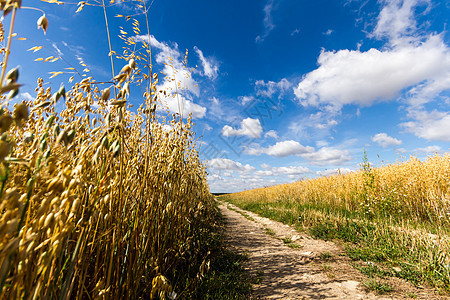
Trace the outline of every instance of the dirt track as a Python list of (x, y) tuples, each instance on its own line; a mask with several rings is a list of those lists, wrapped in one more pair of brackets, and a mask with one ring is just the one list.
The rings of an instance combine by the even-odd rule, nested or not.
[[(304, 233), (296, 231), (288, 226), (240, 209), (230, 204), (221, 203), (220, 208), (227, 221), (227, 243), (237, 252), (249, 254), (249, 259), (245, 267), (258, 283), (254, 285), (253, 299), (405, 299), (410, 298), (407, 293), (416, 295), (416, 299), (449, 299), (436, 296), (431, 289), (419, 289), (397, 278), (389, 278), (389, 284), (395, 289), (387, 295), (378, 295), (367, 290), (361, 282), (369, 280), (351, 265), (351, 260), (345, 256), (343, 250), (334, 243), (313, 239)], [(283, 240), (291, 239), (290, 248)], [(241, 213), (247, 214), (251, 218), (245, 218)]]

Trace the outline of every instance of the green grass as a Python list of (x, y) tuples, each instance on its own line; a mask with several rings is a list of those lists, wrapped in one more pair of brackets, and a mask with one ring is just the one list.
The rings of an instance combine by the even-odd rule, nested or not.
[(223, 216), (217, 211), (216, 219), (219, 226), (217, 226), (209, 232), (204, 240), (204, 244), (210, 249), (211, 257), (210, 270), (204, 276), (195, 292), (188, 295), (180, 295), (180, 299), (184, 298), (191, 299), (248, 299), (252, 291), (251, 284), (255, 282), (244, 269), (243, 265), (248, 259), (248, 253), (241, 254), (230, 251), (225, 243), (224, 231), (223, 230), (225, 223)]
[[(450, 271), (448, 255), (442, 248), (438, 247), (423, 234), (411, 234), (415, 230), (425, 230), (430, 233), (439, 233), (445, 235), (449, 229), (438, 228), (432, 224), (416, 223), (383, 216), (378, 218), (368, 217), (362, 213), (341, 208), (329, 207), (322, 203), (298, 203), (294, 201), (282, 201), (261, 203), (244, 201), (234, 198), (232, 194), (220, 199), (230, 202), (243, 209), (252, 211), (264, 217), (290, 225), (299, 230), (303, 229), (316, 238), (327, 240), (338, 240), (343, 242), (347, 255), (358, 264), (355, 264), (361, 272), (370, 278), (377, 278), (396, 277), (404, 279), (416, 286), (426, 283), (445, 293), (450, 292)], [(361, 265), (368, 262), (375, 262), (377, 266)], [(393, 266), (400, 267), (400, 271), (394, 271)], [(284, 244), (291, 245), (287, 239)]]
[(275, 236), (276, 234), (273, 230), (269, 228), (265, 228), (265, 233), (271, 236)]
[(289, 244), (293, 242), (292, 241), (291, 238), (287, 237), (283, 237), (285, 238), (282, 238), (282, 240), (285, 244)]
[(320, 255), (320, 257), (321, 259), (326, 261), (330, 260), (333, 256), (328, 252), (322, 252)]
[(362, 283), (368, 289), (377, 293), (378, 294), (386, 294), (392, 291), (393, 289), (391, 286), (386, 283), (380, 281), (374, 280), (369, 280)]

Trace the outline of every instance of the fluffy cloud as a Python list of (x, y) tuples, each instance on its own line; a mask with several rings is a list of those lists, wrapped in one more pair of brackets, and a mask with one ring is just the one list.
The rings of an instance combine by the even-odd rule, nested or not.
[(164, 66), (162, 71), (166, 76), (163, 82), (158, 85), (158, 90), (167, 92), (166, 96), (162, 100), (171, 113), (178, 113), (183, 116), (187, 116), (191, 112), (194, 118), (203, 118), (206, 114), (206, 108), (193, 102), (193, 97), (199, 97), (200, 91), (198, 83), (193, 77), (191, 73), (183, 63), (184, 55), (180, 52), (176, 43), (174, 43), (170, 46), (157, 40), (153, 35), (142, 35), (134, 37), (135, 41), (148, 43), (148, 38), (153, 48), (158, 50), (155, 59), (156, 63)]
[(402, 126), (419, 137), (428, 140), (434, 140), (439, 141), (450, 142), (450, 131), (447, 129), (450, 128), (450, 112), (442, 112), (434, 111), (430, 112), (424, 111), (415, 111), (410, 113), (414, 120), (409, 122), (402, 123), (401, 126)]
[(292, 140), (288, 140), (286, 141), (278, 142), (274, 145), (265, 148), (261, 147), (247, 148), (245, 152), (250, 155), (258, 155), (265, 154), (276, 157), (284, 157), (293, 155), (300, 156), (309, 161), (310, 164), (315, 165), (325, 165), (330, 164), (335, 165), (339, 165), (348, 161), (351, 160), (351, 156), (347, 150), (343, 150), (331, 147), (323, 147), (316, 151), (312, 146), (304, 146), (297, 142)]
[(164, 107), (168, 109), (171, 113), (178, 113), (184, 117), (185, 117), (191, 113), (194, 118), (203, 118), (206, 114), (206, 108), (200, 105), (194, 103), (190, 100), (186, 99), (184, 96), (177, 94), (171, 96), (164, 99)]
[(341, 50), (337, 52), (322, 51), (318, 59), (319, 68), (307, 74), (294, 90), (296, 96), (303, 105), (319, 106), (321, 104), (330, 104), (340, 108), (346, 104), (370, 105), (377, 101), (390, 100), (399, 95), (402, 90), (425, 81), (433, 81), (441, 78), (443, 74), (448, 74), (450, 69), (450, 56), (449, 51), (440, 36), (432, 36), (419, 45), (411, 44), (381, 51), (376, 49), (371, 49), (366, 52), (362, 52), (358, 50)]
[(431, 1), (427, 0), (384, 0), (385, 5), (379, 14), (376, 27), (373, 33), (374, 36), (380, 39), (385, 37), (389, 38), (390, 42), (393, 44), (404, 42), (405, 37), (413, 37), (413, 36), (417, 29), (414, 13), (416, 7), (425, 4), (429, 6)]
[(304, 146), (297, 142), (292, 140), (286, 140), (288, 141), (278, 142), (274, 145), (270, 146), (267, 148), (258, 147), (260, 148), (250, 148), (246, 149), (246, 153), (250, 155), (255, 155), (266, 154), (271, 156), (280, 157), (284, 157), (292, 155), (298, 155), (313, 152), (315, 148), (308, 146)]
[(346, 162), (352, 160), (348, 150), (343, 150), (331, 147), (322, 147), (318, 151), (309, 153), (302, 154), (301, 156), (309, 161), (310, 164), (315, 165), (340, 165)]
[(372, 141), (378, 143), (381, 147), (385, 148), (389, 146), (397, 145), (397, 146), (402, 144), (402, 141), (395, 138), (389, 136), (385, 133), (378, 133), (371, 138)]
[(386, 101), (395, 99), (408, 89), (407, 100), (418, 102), (430, 102), (430, 95), (435, 96), (450, 87), (450, 49), (443, 40), (443, 36), (435, 34), (424, 35), (418, 32), (415, 16), (418, 6), (426, 5), (424, 13), (427, 13), (430, 7), (430, 0), (384, 0), (382, 9), (377, 18), (377, 23), (373, 32), (368, 35), (380, 39), (386, 39), (387, 43), (381, 50), (371, 49), (365, 52), (358, 50), (322, 51), (318, 59), (319, 68), (305, 75), (294, 91), (301, 104), (314, 106), (331, 105), (338, 109), (347, 104), (356, 104), (362, 106), (367, 106), (379, 101)]
[(258, 119), (246, 118), (241, 123), (241, 128), (237, 129), (232, 128), (232, 127), (227, 125), (223, 127), (222, 131), (222, 135), (226, 136), (227, 137), (234, 136), (243, 135), (254, 138), (260, 138), (263, 130), (259, 120)]
[(219, 69), (218, 65), (213, 58), (206, 58), (203, 53), (198, 47), (194, 47), (194, 49), (198, 55), (201, 61), (203, 69), (204, 75), (211, 79), (213, 79), (217, 78)]
[(234, 161), (229, 159), (221, 158), (216, 158), (209, 161), (209, 163), (210, 167), (216, 170), (236, 171), (241, 172), (247, 172), (255, 170), (256, 169), (248, 164), (244, 165), (242, 163)]

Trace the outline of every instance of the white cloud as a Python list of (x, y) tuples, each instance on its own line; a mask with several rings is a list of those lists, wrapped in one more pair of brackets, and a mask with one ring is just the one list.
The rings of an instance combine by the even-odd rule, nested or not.
[(292, 155), (298, 155), (307, 153), (314, 152), (314, 148), (309, 146), (304, 146), (297, 142), (292, 140), (288, 140), (286, 141), (278, 142), (274, 145), (270, 146), (267, 148), (250, 148), (246, 149), (246, 153), (250, 155), (255, 155), (266, 154), (271, 156), (280, 157), (284, 157)]
[(270, 166), (264, 170), (260, 170), (253, 173), (257, 176), (271, 176), (290, 175), (302, 175), (312, 172), (309, 168), (301, 166), (278, 167), (277, 167), (270, 167)]
[(264, 15), (265, 13), (263, 24), (264, 22), (264, 32), (262, 36), (258, 35), (255, 40), (258, 43), (262, 43), (265, 39), (275, 27), (274, 22), (273, 24), (272, 12), (274, 8), (274, 0), (269, 0), (264, 7)]
[(63, 56), (64, 55), (63, 53), (57, 45), (56, 43), (52, 42), (52, 44), (51, 42), (52, 46), (55, 50), (59, 56)]
[(26, 92), (22, 93), (21, 94), (21, 98), (22, 96), (23, 100), (28, 101), (34, 101), (35, 99), (36, 98), (32, 97), (30, 93)]
[(158, 85), (158, 90), (166, 91), (166, 97), (162, 99), (170, 112), (179, 114), (186, 118), (191, 112), (194, 118), (203, 118), (206, 114), (206, 108), (193, 102), (193, 97), (199, 97), (200, 91), (198, 83), (193, 77), (189, 69), (183, 63), (184, 55), (180, 52), (176, 43), (174, 43), (170, 46), (157, 40), (153, 35), (141, 35), (134, 37), (135, 41), (148, 43), (149, 38), (153, 49), (160, 51), (155, 55), (155, 60), (158, 64), (163, 65), (163, 72), (166, 76), (160, 85)]
[(237, 129), (232, 128), (232, 127), (227, 125), (223, 127), (222, 131), (222, 135), (226, 136), (227, 137), (234, 136), (243, 135), (254, 138), (260, 138), (263, 130), (259, 120), (257, 119), (247, 118), (241, 121), (241, 128)]
[(348, 168), (336, 168), (334, 169), (326, 169), (322, 171), (317, 171), (316, 174), (320, 176), (327, 176), (339, 174), (344, 174), (349, 173), (354, 171)]
[(304, 174), (309, 173), (311, 172), (309, 168), (301, 166), (294, 167), (290, 166), (292, 167), (282, 167), (274, 168), (273, 171), (279, 174), (290, 175), (300, 175)]
[(241, 172), (248, 172), (253, 171), (256, 169), (254, 167), (249, 165), (250, 164), (243, 165), (242, 163), (234, 161), (229, 159), (221, 158), (216, 158), (209, 161), (209, 164), (213, 169), (218, 170), (236, 171)]
[(293, 30), (290, 35), (292, 36), (296, 35), (300, 33), (300, 30), (297, 28)]
[(162, 99), (163, 107), (168, 109), (171, 113), (177, 113), (186, 118), (191, 113), (193, 118), (203, 118), (206, 114), (207, 109), (200, 105), (194, 103), (186, 98), (182, 95), (176, 94), (171, 95)]
[(424, 111), (414, 111), (409, 114), (414, 120), (409, 122), (402, 123), (401, 126), (405, 128), (419, 137), (428, 140), (434, 140), (439, 141), (450, 142), (450, 131), (447, 129), (450, 128), (450, 112), (444, 112), (434, 111), (430, 112)]
[(346, 162), (351, 160), (351, 156), (347, 150), (343, 150), (331, 147), (324, 147), (315, 152), (307, 153), (300, 155), (304, 158), (308, 160), (310, 164), (317, 165), (326, 165), (330, 164), (335, 165), (340, 165)]
[(207, 131), (209, 131), (213, 129), (209, 124), (205, 123), (204, 125), (204, 129)]
[[(362, 106), (370, 105), (378, 101), (389, 101), (398, 97), (407, 90), (407, 101), (412, 105), (419, 105), (432, 101), (435, 96), (450, 88), (450, 50), (443, 39), (443, 34), (439, 35), (435, 33), (426, 35), (419, 31), (415, 17), (417, 13), (426, 14), (431, 8), (431, 0), (381, 0), (382, 8), (377, 18), (377, 22), (373, 32), (368, 34), (370, 38), (387, 39), (386, 45), (380, 49), (371, 49), (365, 52), (359, 50), (342, 50), (335, 52), (322, 50), (318, 60), (319, 68), (305, 75), (294, 91), (299, 101), (304, 105), (332, 105), (339, 109), (345, 104), (356, 104)], [(419, 11), (419, 6), (425, 6), (425, 10)]]
[(358, 50), (341, 50), (337, 52), (322, 51), (318, 59), (319, 68), (307, 74), (294, 90), (296, 96), (303, 105), (319, 106), (319, 104), (330, 104), (339, 108), (346, 104), (370, 105), (377, 101), (390, 100), (398, 96), (402, 90), (425, 81), (433, 81), (450, 72), (450, 53), (440, 35), (429, 36), (426, 41), (417, 45), (410, 44), (405, 46), (382, 50), (371, 49), (366, 52), (362, 52)]
[(381, 147), (385, 148), (390, 146), (397, 145), (397, 146), (402, 144), (402, 141), (395, 138), (389, 136), (385, 133), (378, 133), (371, 138), (372, 141), (378, 143)]
[(334, 31), (332, 29), (328, 29), (325, 33), (324, 31), (324, 35), (330, 36)]
[(216, 79), (218, 75), (219, 69), (218, 65), (213, 58), (205, 58), (204, 54), (203, 53), (199, 48), (195, 46), (194, 49), (198, 55), (201, 61), (203, 69), (204, 75), (211, 79)]
[(405, 42), (405, 36), (407, 41), (414, 37), (413, 36), (417, 29), (417, 26), (415, 18), (415, 8), (420, 5), (426, 4), (429, 8), (430, 2), (429, 0), (383, 0), (385, 5), (378, 16), (377, 24), (373, 33), (374, 36), (380, 39), (384, 37), (388, 37), (392, 44), (396, 44)]
[(275, 130), (271, 130), (267, 132), (264, 135), (264, 137), (271, 137), (277, 139), (278, 137), (278, 135), (276, 131)]
[(292, 87), (292, 83), (290, 83), (285, 77), (278, 82), (270, 81), (265, 82), (264, 80), (258, 80), (255, 82), (255, 86), (256, 94), (259, 96), (265, 96), (271, 98), (275, 93), (279, 93), (281, 95), (280, 96), (287, 91)]
[(254, 97), (250, 96), (239, 96), (238, 98), (241, 104), (241, 105), (245, 105), (250, 102), (254, 100)]
[(315, 128), (322, 129), (326, 129), (337, 125), (339, 123), (336, 120), (332, 119), (330, 120), (329, 120), (325, 123), (319, 123), (315, 125), (317, 127)]
[(253, 173), (257, 176), (272, 176), (275, 174), (272, 171), (268, 170), (259, 170)]
[(429, 146), (422, 148), (418, 148), (414, 149), (415, 152), (432, 153), (438, 152), (437, 153), (441, 152), (441, 147), (435, 145), (433, 146)]

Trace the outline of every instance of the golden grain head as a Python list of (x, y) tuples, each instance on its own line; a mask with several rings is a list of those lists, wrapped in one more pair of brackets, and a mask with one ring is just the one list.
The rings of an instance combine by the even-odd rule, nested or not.
[(45, 14), (41, 16), (37, 21), (38, 30), (40, 28), (42, 28), (44, 32), (45, 35), (49, 25), (49, 23), (48, 19), (47, 19)]

